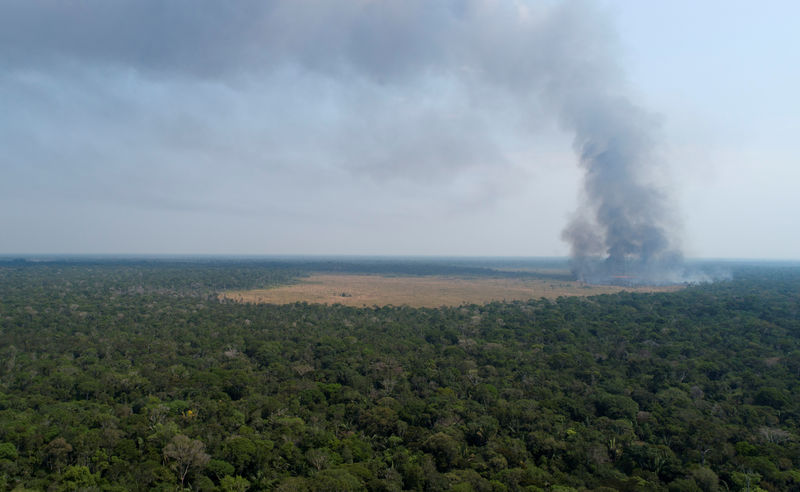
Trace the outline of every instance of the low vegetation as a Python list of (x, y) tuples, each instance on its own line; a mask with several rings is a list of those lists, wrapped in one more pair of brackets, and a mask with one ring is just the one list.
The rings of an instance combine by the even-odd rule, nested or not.
[(628, 287), (592, 285), (570, 280), (522, 276), (444, 276), (440, 275), (418, 276), (398, 276), (343, 274), (315, 274), (290, 285), (282, 285), (267, 289), (256, 289), (224, 292), (221, 297), (241, 302), (283, 304), (302, 302), (368, 307), (389, 305), (419, 307), (457, 306), (467, 304), (483, 304), (495, 301), (524, 301), (543, 298), (554, 299), (564, 296), (587, 296), (619, 292), (624, 290), (640, 292), (673, 291), (680, 287)]

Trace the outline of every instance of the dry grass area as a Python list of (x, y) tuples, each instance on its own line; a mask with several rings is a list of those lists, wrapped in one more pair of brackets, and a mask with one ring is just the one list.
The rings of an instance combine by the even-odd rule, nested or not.
[(414, 307), (429, 307), (450, 306), (474, 303), (481, 304), (493, 301), (525, 300), (543, 298), (554, 299), (561, 296), (586, 296), (618, 292), (623, 290), (641, 292), (674, 291), (680, 287), (627, 287), (587, 285), (579, 282), (528, 278), (503, 278), (479, 277), (429, 276), (424, 277), (334, 274), (317, 274), (302, 280), (297, 284), (268, 289), (225, 292), (222, 297), (241, 302), (281, 304), (300, 302), (327, 304), (341, 304), (360, 307), (364, 306), (403, 305)]

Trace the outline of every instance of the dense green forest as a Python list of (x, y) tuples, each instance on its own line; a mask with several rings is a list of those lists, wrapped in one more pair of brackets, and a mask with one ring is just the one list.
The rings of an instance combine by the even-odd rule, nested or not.
[[(86, 261), (0, 263), (0, 490), (349, 490), (456, 490), (460, 491), (575, 490), (800, 490), (800, 267), (757, 265), (736, 267), (732, 280), (689, 287), (674, 293), (613, 295), (439, 308), (245, 305), (218, 300), (216, 291), (283, 284), (307, 273), (309, 265), (273, 262)], [(414, 265), (417, 274), (430, 267)]]

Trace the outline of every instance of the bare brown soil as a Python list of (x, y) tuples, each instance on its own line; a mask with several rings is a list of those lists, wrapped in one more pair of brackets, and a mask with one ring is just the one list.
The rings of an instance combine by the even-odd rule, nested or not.
[(340, 304), (352, 306), (381, 306), (388, 305), (418, 307), (454, 306), (473, 303), (480, 304), (496, 301), (526, 300), (544, 298), (553, 299), (563, 296), (586, 296), (627, 291), (643, 292), (674, 291), (680, 287), (628, 287), (587, 285), (580, 282), (527, 278), (456, 277), (450, 276), (427, 276), (423, 277), (403, 276), (392, 277), (375, 275), (321, 274), (310, 276), (296, 284), (267, 289), (224, 292), (221, 297), (241, 302), (283, 304), (302, 302), (325, 304)]

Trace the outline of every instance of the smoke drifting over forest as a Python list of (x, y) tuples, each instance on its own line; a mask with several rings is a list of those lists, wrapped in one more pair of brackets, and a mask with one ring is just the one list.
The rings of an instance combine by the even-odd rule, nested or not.
[[(107, 76), (98, 87), (139, 83), (157, 84), (154, 94), (195, 92), (198, 103), (188, 111), (189, 124), (181, 123), (178, 138), (168, 143), (169, 156), (183, 156), (194, 143), (184, 135), (193, 127), (205, 133), (200, 144), (207, 152), (200, 162), (231, 159), (230, 140), (240, 143), (234, 148), (239, 166), (268, 174), (340, 172), (354, 176), (368, 176), (376, 182), (410, 182), (447, 181), (467, 172), (478, 173), (486, 196), (503, 193), (505, 179), (511, 183), (508, 142), (535, 141), (540, 124), (555, 121), (574, 137), (574, 150), (584, 173), (582, 204), (562, 236), (571, 246), (576, 274), (586, 281), (608, 281), (621, 276), (633, 282), (658, 283), (680, 281), (680, 253), (674, 238), (669, 202), (653, 173), (657, 164), (657, 120), (633, 101), (617, 56), (613, 30), (607, 23), (608, 16), (588, 2), (566, 2), (559, 4), (472, 0), (306, 1), (281, 0), (244, 2), (131, 0), (81, 2), (78, 6), (57, 1), (34, 2), (15, 0), (4, 3), (0, 17), (0, 61), (13, 74), (39, 80), (39, 86), (47, 88), (47, 77), (56, 72), (74, 82)], [(217, 95), (222, 103), (239, 102), (232, 122), (221, 120), (213, 103)], [(137, 172), (143, 179), (161, 172), (157, 158), (149, 157)], [(124, 105), (119, 91), (100, 96)], [(157, 104), (152, 94), (146, 102), (133, 104)], [(522, 210), (521, 221), (534, 219)]]

